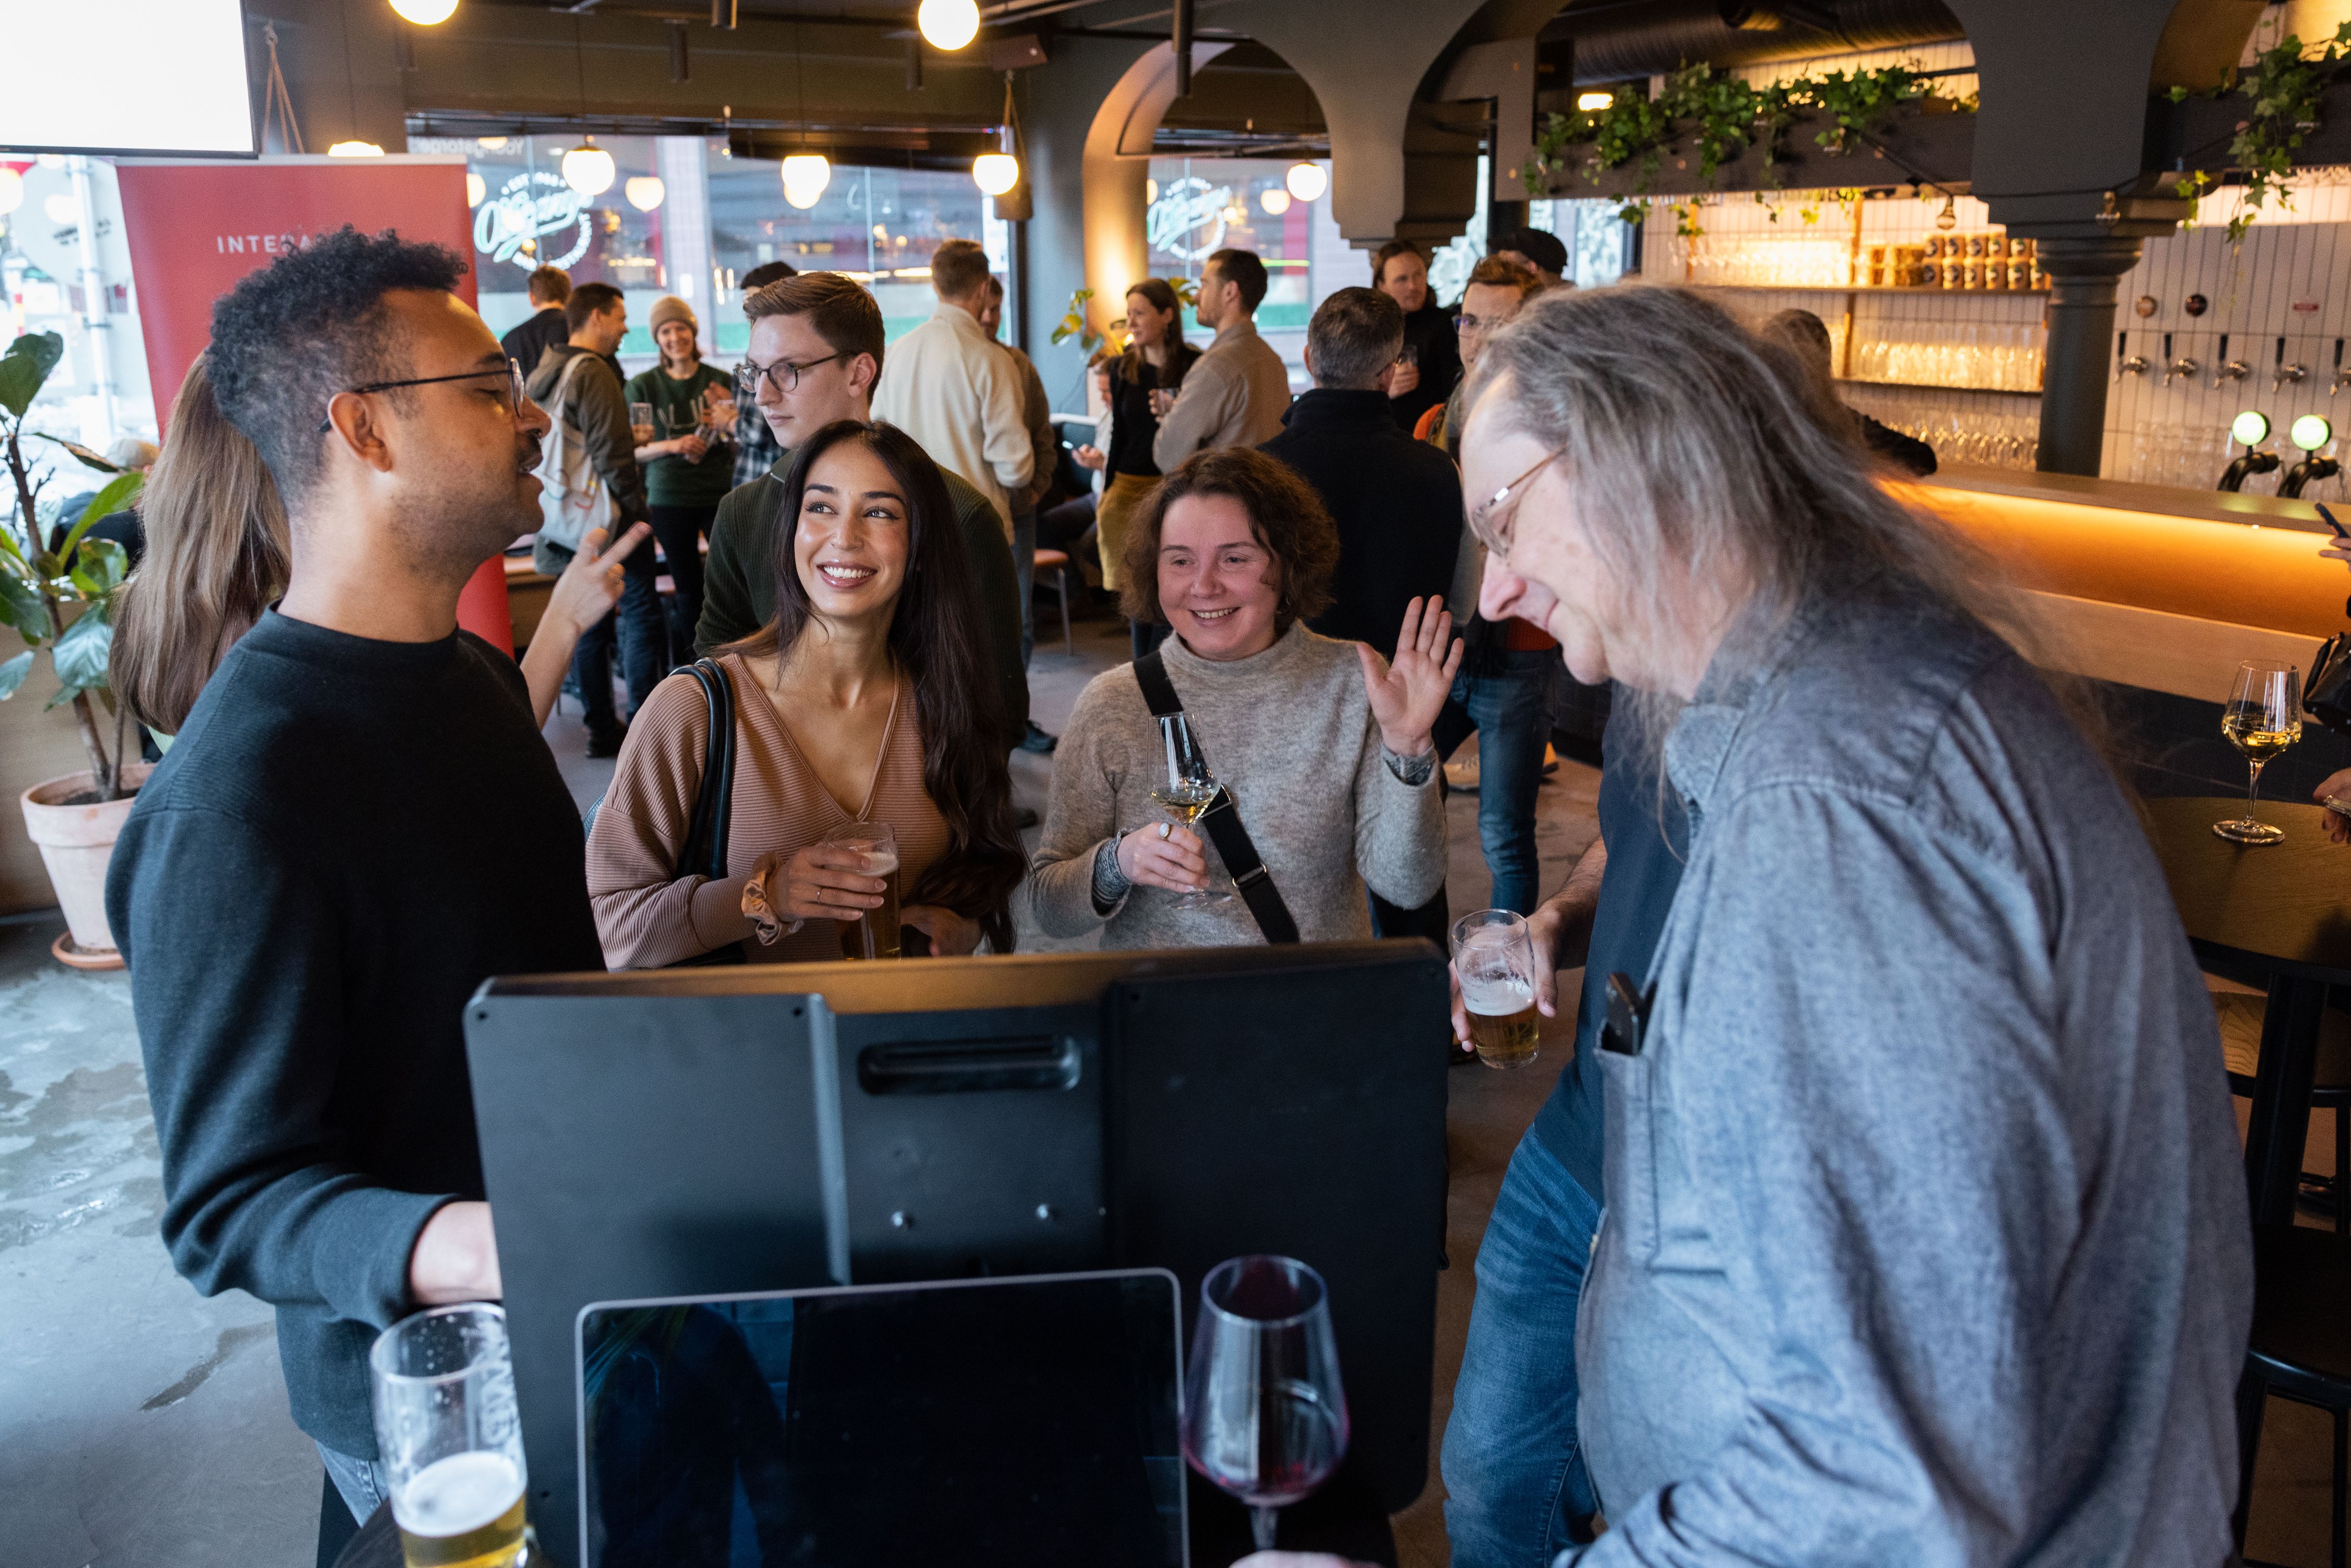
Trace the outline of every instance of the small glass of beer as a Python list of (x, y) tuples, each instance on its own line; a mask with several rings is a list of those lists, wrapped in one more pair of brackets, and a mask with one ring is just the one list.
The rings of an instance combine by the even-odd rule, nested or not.
[(826, 834), (826, 844), (850, 848), (862, 855), (862, 873), (884, 879), (883, 904), (855, 919), (839, 922), (843, 959), (853, 960), (901, 957), (901, 886), (898, 851), (893, 828), (887, 822), (851, 822)]
[(472, 1303), (437, 1308), (411, 1316), (381, 1333), (370, 1354), (374, 1423), (406, 1568), (523, 1568), (530, 1560), (525, 1507), (527, 1474), (504, 1312), (496, 1304)]
[(1465, 915), (1452, 926), (1451, 944), (1455, 972), (1464, 1002), (1478, 1058), (1487, 1067), (1506, 1070), (1528, 1067), (1537, 1061), (1539, 1035), (1533, 950), (1525, 919), (1508, 910), (1488, 909)]

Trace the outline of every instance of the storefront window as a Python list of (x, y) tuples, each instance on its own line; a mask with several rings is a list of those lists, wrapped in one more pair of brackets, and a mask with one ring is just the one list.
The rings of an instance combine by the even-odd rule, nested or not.
[[(1285, 184), (1289, 160), (1158, 158), (1151, 160), (1147, 225), (1149, 269), (1153, 276), (1197, 279), (1207, 257), (1221, 247), (1255, 251), (1269, 270), (1268, 295), (1256, 314), (1256, 326), (1291, 369), (1293, 386), (1306, 385), (1302, 352), (1306, 326), (1320, 301), (1340, 287), (1368, 283), (1368, 258), (1351, 250), (1330, 218), (1328, 196), (1308, 203), (1292, 199)], [(1188, 308), (1184, 317), (1186, 337), (1203, 345), (1209, 337)]]

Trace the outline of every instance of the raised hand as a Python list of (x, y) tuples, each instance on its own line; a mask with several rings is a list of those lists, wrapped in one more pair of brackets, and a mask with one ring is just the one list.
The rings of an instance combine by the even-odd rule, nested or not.
[(1433, 750), (1433, 724), (1448, 696), (1462, 657), (1462, 643), (1451, 637), (1451, 616), (1438, 598), (1414, 599), (1405, 612), (1393, 664), (1366, 644), (1357, 644), (1367, 697), (1385, 747), (1400, 757), (1417, 757)]
[(603, 549), (607, 530), (591, 528), (582, 538), (580, 548), (557, 581), (540, 625), (552, 619), (575, 636), (599, 622), (622, 596), (624, 580), (623, 560), (651, 536), (650, 525), (638, 522), (609, 550)]

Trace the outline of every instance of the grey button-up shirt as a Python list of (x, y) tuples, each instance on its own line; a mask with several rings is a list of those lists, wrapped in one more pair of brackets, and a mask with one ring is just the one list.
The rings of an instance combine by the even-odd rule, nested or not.
[(1883, 592), (1812, 607), (1764, 639), (1760, 660), (1720, 654), (1666, 743), (1667, 776), (1689, 810), (1691, 855), (1651, 969), (1656, 1000), (1638, 1055), (1604, 1050), (1607, 1207), (1578, 1317), (1581, 1431), (1611, 1530), (1561, 1565), (1782, 1563), (1822, 1567), (2223, 1563), (2237, 1480), (2232, 1399), (2252, 1315), (2248, 1205), (2214, 1016), (2153, 854), (2124, 795), (2037, 675), (1992, 632), (1913, 598)]

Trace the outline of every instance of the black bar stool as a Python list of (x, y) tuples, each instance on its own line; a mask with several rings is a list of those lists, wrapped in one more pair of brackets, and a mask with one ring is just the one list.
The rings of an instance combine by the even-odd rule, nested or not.
[[(2238, 1392), (2241, 1472), (2239, 1499), (2232, 1521), (2237, 1547), (2243, 1550), (2265, 1401), (2271, 1395), (2328, 1410), (2333, 1421), (2330, 1534), (2332, 1568), (2346, 1566), (2346, 1460), (2351, 1458), (2351, 1239), (2305, 1227), (2256, 1227), (2256, 1306), (2246, 1366)], [(2248, 1568), (2266, 1566), (2248, 1561)]]
[[(2351, 1176), (2351, 1018), (2329, 1007), (2321, 1019), (2311, 1108), (2333, 1112), (2335, 1153), (2333, 1176), (2325, 1178), (2304, 1172), (2300, 1184), (2305, 1192), (2314, 1188), (2326, 1192), (2332, 1199), (2335, 1234), (2351, 1236), (2351, 1202), (2346, 1202), (2346, 1176)], [(2249, 1099), (2255, 1093), (2255, 1074), (2265, 1013), (2265, 998), (2255, 994), (2214, 993), (2231, 1092)]]

